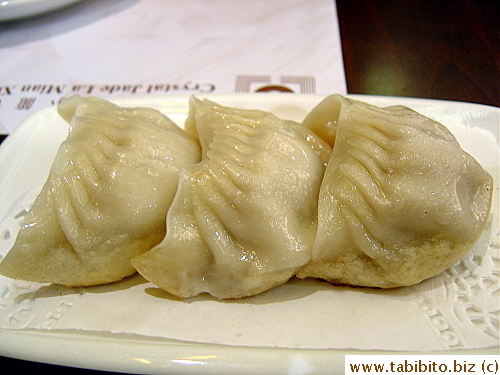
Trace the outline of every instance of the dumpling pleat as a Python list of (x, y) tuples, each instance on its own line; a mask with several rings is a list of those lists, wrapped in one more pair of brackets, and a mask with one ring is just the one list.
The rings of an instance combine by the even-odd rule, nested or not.
[[(167, 216), (167, 232), (163, 241), (149, 252), (134, 258), (133, 263), (143, 276), (174, 295), (184, 298), (204, 292), (219, 298), (240, 298), (260, 293), (285, 282), (296, 273), (298, 269), (309, 261), (316, 229), (318, 192), (325, 166), (325, 159), (332, 150), (312, 132), (281, 120), (267, 112), (224, 107), (210, 101), (193, 99), (186, 124), (191, 133), (197, 132), (204, 152), (201, 163), (184, 170), (176, 197)], [(158, 265), (159, 258), (166, 263)]]
[(57, 111), (69, 124), (69, 134), (58, 150), (48, 178), (25, 220), (14, 245), (0, 264), (0, 273), (10, 277), (32, 281), (58, 283), (70, 286), (85, 286), (117, 281), (134, 273), (130, 258), (147, 251), (160, 242), (165, 233), (165, 217), (176, 192), (180, 169), (184, 166), (198, 162), (201, 156), (200, 145), (163, 114), (156, 110), (144, 108), (123, 108), (98, 98), (73, 96), (62, 101)]
[[(319, 277), (336, 283), (376, 287), (394, 287), (414, 284), (440, 273), (467, 253), (485, 228), (491, 205), (492, 178), (471, 156), (461, 149), (459, 143), (445, 126), (402, 106), (382, 108), (336, 95), (324, 99), (306, 118), (304, 124), (335, 143), (320, 190), (318, 208), (318, 227), (311, 262), (299, 271), (298, 277)], [(332, 122), (336, 133), (332, 134)]]

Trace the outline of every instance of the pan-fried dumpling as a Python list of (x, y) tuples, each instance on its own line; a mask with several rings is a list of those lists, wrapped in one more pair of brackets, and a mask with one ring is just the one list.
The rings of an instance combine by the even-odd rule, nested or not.
[(492, 178), (473, 157), (464, 151), (446, 127), (403, 106), (381, 108), (333, 94), (323, 100), (309, 115), (304, 124), (335, 143), (320, 191), (318, 214), (318, 229), (311, 262), (299, 272), (297, 276), (322, 278), (334, 283), (387, 288), (414, 284), (438, 274), (459, 260), (469, 251), (484, 229), (491, 205)]
[(201, 163), (184, 168), (181, 173), (178, 191), (167, 217), (167, 233), (165, 239), (152, 250), (133, 259), (133, 264), (144, 277), (174, 295), (183, 298), (205, 293), (221, 298), (237, 298), (257, 294), (285, 282), (301, 267), (309, 261), (317, 223), (317, 202), (320, 183), (332, 149), (312, 132), (297, 123), (283, 121), (268, 112), (224, 107), (205, 99), (201, 101), (193, 98), (190, 103), (190, 112), (185, 129), (198, 134), (202, 147), (203, 158)]
[(0, 272), (8, 277), (32, 281), (58, 283), (70, 286), (81, 286), (99, 284), (116, 281), (136, 272), (130, 262), (131, 258), (150, 249), (161, 241), (165, 234), (165, 222), (166, 214), (176, 192), (180, 167), (199, 161), (201, 153), (199, 144), (159, 111), (143, 108), (123, 108), (98, 98), (73, 96), (62, 101), (58, 108), (60, 115), (70, 123), (70, 133), (59, 149), (48, 178), (25, 220), (14, 245), (0, 264)]

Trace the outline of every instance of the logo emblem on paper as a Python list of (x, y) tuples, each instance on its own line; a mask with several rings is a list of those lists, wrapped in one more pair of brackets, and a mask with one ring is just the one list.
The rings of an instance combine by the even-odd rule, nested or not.
[(236, 79), (235, 92), (243, 93), (260, 92), (279, 92), (302, 93), (306, 93), (310, 94), (315, 93), (315, 78), (306, 76), (280, 76), (278, 82), (274, 82), (271, 76), (261, 76), (254, 75), (250, 76), (237, 76)]

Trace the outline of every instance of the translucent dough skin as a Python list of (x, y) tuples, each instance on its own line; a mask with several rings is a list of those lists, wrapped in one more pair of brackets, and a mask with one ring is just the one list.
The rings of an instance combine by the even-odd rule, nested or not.
[(218, 298), (236, 298), (254, 295), (286, 282), (298, 269), (309, 261), (317, 222), (317, 199), (322, 176), (332, 149), (300, 124), (285, 122), (266, 112), (228, 108), (206, 100), (191, 99), (186, 129), (190, 134), (199, 136), (204, 156), (201, 163), (184, 168), (181, 174), (178, 192), (167, 216), (167, 233), (163, 242), (150, 251), (133, 259), (133, 264), (144, 277), (177, 297), (184, 298), (207, 292)]
[[(386, 288), (411, 285), (438, 274), (463, 257), (472, 247), (484, 229), (491, 207), (492, 178), (473, 157), (464, 151), (446, 127), (408, 108), (400, 106), (381, 108), (333, 94), (311, 111), (304, 124), (321, 134), (326, 134), (329, 141), (334, 141), (333, 151), (320, 191), (318, 214), (318, 228), (311, 263), (299, 271), (298, 276), (323, 278), (333, 283)], [(332, 138), (332, 127), (336, 133)]]
[(57, 283), (72, 286), (83, 286), (114, 282), (136, 272), (129, 261), (132, 257), (149, 250), (163, 239), (165, 232), (165, 216), (176, 192), (180, 167), (199, 161), (201, 153), (199, 144), (165, 116), (156, 110), (141, 108), (122, 108), (102, 99), (75, 96), (62, 101), (58, 109), (60, 115), (70, 123), (70, 133), (59, 149), (48, 178), (25, 220), (14, 245), (0, 265), (0, 273), (12, 278), (41, 282)]

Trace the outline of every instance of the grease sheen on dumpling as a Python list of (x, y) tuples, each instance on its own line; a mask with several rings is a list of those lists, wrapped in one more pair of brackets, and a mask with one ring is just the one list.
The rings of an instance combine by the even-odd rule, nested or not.
[(492, 178), (473, 157), (464, 151), (446, 127), (408, 108), (401, 106), (381, 108), (333, 94), (325, 99), (305, 118), (304, 125), (316, 131), (334, 146), (320, 191), (318, 214), (318, 228), (311, 262), (298, 273), (299, 278), (314, 277), (326, 279), (334, 283), (386, 288), (415, 284), (422, 280), (438, 274), (459, 260), (469, 251), (484, 229), (491, 205)]
[(178, 191), (167, 217), (167, 233), (164, 240), (152, 250), (133, 259), (133, 264), (144, 277), (172, 294), (183, 298), (205, 293), (221, 298), (235, 298), (253, 295), (285, 282), (301, 267), (309, 261), (317, 223), (317, 203), (319, 188), (331, 148), (312, 132), (299, 124), (281, 120), (268, 112), (225, 107), (205, 99), (201, 100), (193, 98), (190, 103), (190, 111), (186, 124), (188, 132), (199, 135), (203, 156), (201, 163), (184, 168), (181, 173)]
[(136, 272), (130, 263), (131, 258), (148, 250), (161, 241), (165, 233), (165, 217), (177, 189), (179, 171), (184, 165), (199, 162), (201, 152), (199, 144), (168, 118), (157, 110), (146, 108), (123, 108), (98, 98), (73, 96), (62, 101), (58, 108), (59, 114), (70, 123), (70, 133), (59, 149), (47, 180), (25, 219), (14, 245), (0, 264), (0, 273), (10, 277), (32, 281), (58, 283), (70, 286), (80, 286), (106, 283), (119, 280)]

